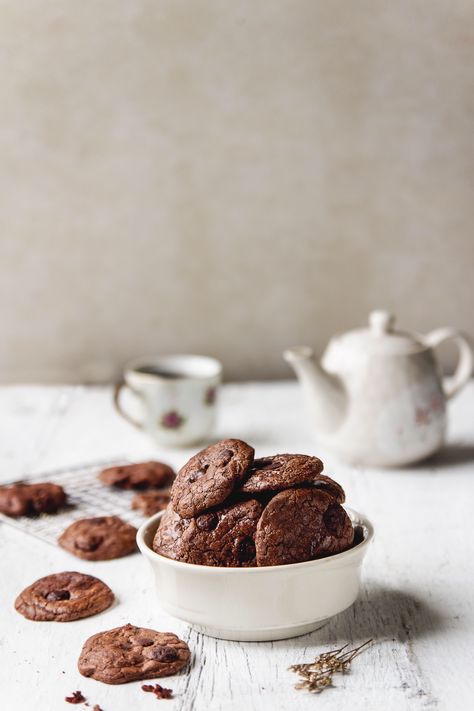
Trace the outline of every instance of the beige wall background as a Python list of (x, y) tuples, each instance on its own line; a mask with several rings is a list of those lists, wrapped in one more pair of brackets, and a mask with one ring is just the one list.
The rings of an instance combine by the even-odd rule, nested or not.
[(187, 351), (210, 353), (223, 359), (228, 378), (291, 376), (280, 355), (286, 345), (306, 341), (321, 350), (331, 334), (365, 322), (367, 313), (373, 306), (394, 309), (403, 327), (422, 331), (445, 324), (471, 331), (474, 300), (474, 3), (470, 0), (245, 0), (230, 3), (220, 0), (0, 0), (0, 381), (45, 380), (105, 380), (115, 377), (122, 362), (140, 353)]

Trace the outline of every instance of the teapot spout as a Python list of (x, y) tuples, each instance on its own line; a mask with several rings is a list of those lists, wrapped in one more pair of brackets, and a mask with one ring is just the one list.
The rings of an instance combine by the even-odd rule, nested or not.
[(294, 370), (302, 386), (311, 416), (315, 424), (317, 431), (323, 434), (331, 434), (339, 428), (345, 416), (347, 397), (345, 390), (340, 379), (326, 372), (314, 358), (312, 349), (307, 346), (297, 346), (286, 350), (283, 355), (285, 360), (289, 363)]

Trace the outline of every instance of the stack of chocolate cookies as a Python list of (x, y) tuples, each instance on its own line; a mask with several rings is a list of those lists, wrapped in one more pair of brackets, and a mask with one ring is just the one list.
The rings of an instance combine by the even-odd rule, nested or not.
[(155, 552), (173, 559), (194, 564), (231, 567), (272, 566), (312, 560), (341, 552), (351, 547), (354, 536), (351, 520), (341, 505), (346, 497), (339, 483), (322, 474), (323, 464), (317, 457), (295, 454), (281, 454), (254, 460), (254, 449), (239, 439), (225, 439), (203, 450), (191, 458), (178, 473), (171, 490), (171, 501), (163, 515), (153, 543)]

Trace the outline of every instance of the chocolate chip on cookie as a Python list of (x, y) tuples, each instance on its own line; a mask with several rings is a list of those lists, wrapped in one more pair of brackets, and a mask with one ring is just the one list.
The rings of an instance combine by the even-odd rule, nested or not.
[(63, 572), (49, 575), (38, 580), (21, 592), (15, 602), (15, 609), (26, 618), (37, 621), (49, 621), (66, 622), (91, 616), (101, 612), (111, 606), (114, 599), (114, 595), (110, 588), (98, 578), (77, 572)]
[(189, 518), (197, 516), (207, 510), (224, 502), (236, 485), (242, 479), (252, 463), (254, 455), (254, 449), (244, 442), (237, 439), (226, 439), (208, 447), (191, 458), (182, 468), (179, 472), (171, 490), (171, 499), (173, 507), (177, 513), (184, 518)]
[(168, 505), (170, 501), (170, 493), (167, 491), (148, 491), (137, 495), (132, 499), (131, 508), (133, 509), (142, 511), (145, 516), (151, 516), (156, 513), (165, 509)]
[(136, 551), (136, 528), (116, 516), (99, 517), (80, 519), (71, 524), (58, 539), (59, 545), (80, 558), (93, 561), (114, 559), (127, 555)]
[(193, 519), (181, 519), (177, 513), (171, 510), (167, 510), (155, 535), (153, 547), (156, 552), (174, 559), (193, 564), (227, 567), (247, 567), (256, 565), (255, 538), (257, 523), (262, 512), (262, 505), (255, 500), (241, 501), (214, 511), (204, 513)]
[(257, 565), (262, 566), (281, 565), (306, 561), (332, 554), (338, 553), (349, 548), (353, 541), (353, 529), (352, 524), (346, 512), (334, 499), (330, 494), (320, 489), (308, 487), (284, 490), (277, 494), (265, 508), (257, 526), (256, 539)]
[(172, 482), (175, 476), (174, 470), (169, 466), (163, 463), (156, 461), (145, 462), (111, 467), (103, 470), (99, 475), (100, 480), (105, 484), (123, 489), (140, 489), (159, 488), (167, 486)]
[(45, 482), (47, 483), (24, 484), (16, 484), (0, 487), (0, 512), (12, 517), (27, 516), (33, 516), (42, 513), (54, 513), (66, 503), (66, 494), (62, 487), (56, 484)]
[(84, 644), (78, 663), (79, 672), (84, 676), (93, 678), (108, 684), (119, 684), (137, 680), (149, 679), (176, 674), (190, 661), (190, 651), (186, 643), (173, 634), (156, 631), (127, 624), (127, 625), (93, 635)]

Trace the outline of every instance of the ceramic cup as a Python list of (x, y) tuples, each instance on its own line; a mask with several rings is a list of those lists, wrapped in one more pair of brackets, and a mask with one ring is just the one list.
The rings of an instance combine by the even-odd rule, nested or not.
[[(156, 444), (168, 446), (183, 446), (198, 443), (210, 435), (215, 424), (217, 390), (222, 378), (222, 364), (212, 357), (185, 354), (156, 357), (142, 357), (130, 362), (125, 368), (123, 381), (115, 386), (114, 404), (118, 413), (130, 423), (148, 433)], [(133, 416), (124, 409), (121, 396), (124, 389), (132, 393), (138, 400), (139, 417)]]

